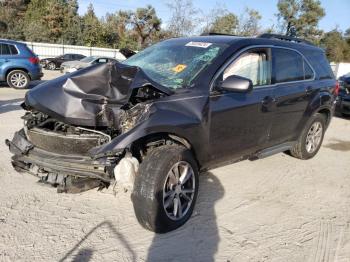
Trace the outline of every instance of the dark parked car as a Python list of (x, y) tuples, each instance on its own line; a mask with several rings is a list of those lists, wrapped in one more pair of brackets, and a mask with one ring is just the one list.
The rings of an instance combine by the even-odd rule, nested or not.
[(70, 61), (74, 61), (83, 59), (86, 56), (79, 54), (65, 54), (52, 58), (47, 58), (40, 60), (40, 62), (44, 69), (45, 68), (51, 70), (55, 70), (60, 68), (62, 63)]
[(43, 75), (42, 72), (38, 57), (28, 48), (26, 44), (10, 40), (4, 40), (0, 39), (0, 81), (6, 81), (9, 86), (18, 89), (24, 89), (28, 87), (31, 80), (40, 80)]
[(23, 107), (26, 111), (24, 128), (17, 132), (12, 140), (5, 141), (13, 154), (12, 163), (16, 170), (23, 171), (39, 176), (42, 181), (56, 186), (59, 192), (79, 192), (95, 187), (105, 187), (114, 182), (132, 191), (131, 197), (138, 220), (145, 228), (158, 232), (165, 232), (178, 228), (190, 218), (197, 198), (199, 172), (224, 164), (247, 159), (254, 160), (288, 150), (295, 158), (306, 159), (314, 157), (319, 150), (326, 130), (333, 115), (336, 91), (336, 82), (323, 50), (298, 39), (273, 35), (264, 35), (256, 38), (243, 38), (231, 36), (207, 36), (173, 39), (162, 42), (141, 51), (122, 63), (110, 63), (92, 66), (47, 82), (28, 92)]
[(340, 77), (339, 81), (340, 89), (339, 94), (337, 98), (337, 111), (346, 116), (350, 115), (350, 74)]

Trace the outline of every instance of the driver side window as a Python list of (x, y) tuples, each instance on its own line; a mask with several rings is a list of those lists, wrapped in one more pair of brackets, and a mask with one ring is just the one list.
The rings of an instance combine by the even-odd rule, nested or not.
[(230, 76), (235, 75), (250, 79), (253, 83), (253, 86), (260, 86), (270, 84), (270, 63), (266, 52), (255, 51), (245, 53), (233, 62), (224, 70), (223, 75), (223, 80)]

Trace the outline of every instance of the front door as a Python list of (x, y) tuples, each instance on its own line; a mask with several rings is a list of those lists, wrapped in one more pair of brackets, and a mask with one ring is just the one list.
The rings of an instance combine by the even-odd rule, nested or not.
[[(251, 153), (264, 146), (267, 142), (271, 126), (274, 109), (274, 91), (275, 87), (270, 85), (271, 79), (271, 56), (269, 48), (256, 48), (245, 52), (223, 69), (214, 83), (214, 87), (210, 99), (210, 149), (209, 156), (210, 162), (225, 161)], [(246, 93), (241, 93), (226, 91), (215, 88), (215, 82), (221, 81), (231, 75), (236, 75), (248, 78), (253, 81), (253, 91)]]

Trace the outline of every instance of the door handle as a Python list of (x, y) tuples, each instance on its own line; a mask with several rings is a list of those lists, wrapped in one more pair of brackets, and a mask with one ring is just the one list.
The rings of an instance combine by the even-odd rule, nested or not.
[(276, 101), (275, 97), (267, 96), (261, 101), (261, 102), (263, 106), (267, 106), (271, 104), (276, 102)]
[(309, 95), (313, 92), (313, 90), (311, 86), (310, 86), (306, 88), (305, 91), (306, 94)]

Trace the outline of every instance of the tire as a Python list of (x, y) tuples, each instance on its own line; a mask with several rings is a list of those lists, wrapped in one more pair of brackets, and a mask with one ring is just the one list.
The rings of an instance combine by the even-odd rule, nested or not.
[(47, 64), (46, 68), (50, 70), (56, 70), (56, 64), (52, 62), (51, 62)]
[[(313, 115), (303, 130), (297, 142), (294, 146), (290, 152), (292, 156), (301, 159), (306, 160), (312, 158), (316, 155), (320, 148), (322, 144), (326, 128), (326, 117), (322, 114), (316, 113), (318, 114)], [(315, 142), (313, 147), (309, 145), (314, 144), (307, 138), (312, 136), (312, 130), (316, 130), (315, 132), (319, 133), (318, 138), (313, 140)], [(317, 126), (322, 128), (321, 130), (317, 129)]]
[[(190, 217), (194, 208), (198, 192), (198, 169), (197, 164), (190, 150), (180, 146), (167, 145), (153, 149), (146, 157), (140, 165), (138, 174), (135, 179), (134, 189), (131, 196), (134, 208), (135, 214), (139, 222), (144, 228), (157, 233), (165, 233), (176, 229), (184, 224)], [(171, 170), (179, 170), (179, 177), (186, 178), (182, 185)], [(179, 208), (175, 211), (175, 206), (179, 207), (180, 204), (182, 213)], [(193, 171), (191, 176), (191, 170)]]
[(9, 72), (6, 79), (9, 86), (16, 89), (27, 89), (30, 83), (30, 79), (29, 75), (25, 72), (21, 70), (14, 70), (10, 72)]

